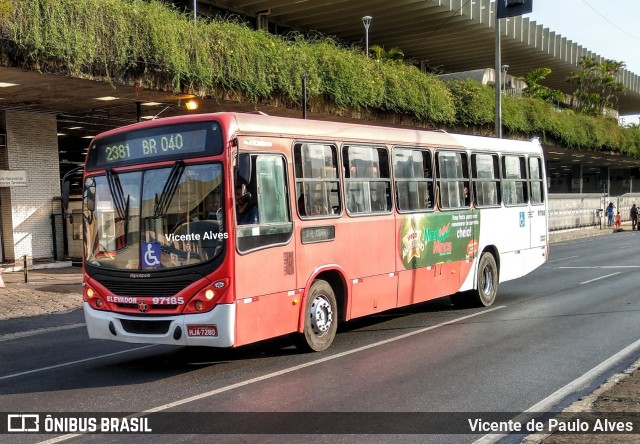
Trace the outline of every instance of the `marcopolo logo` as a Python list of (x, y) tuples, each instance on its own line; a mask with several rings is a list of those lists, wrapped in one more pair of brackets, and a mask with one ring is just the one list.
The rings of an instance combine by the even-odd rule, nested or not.
[(8, 414), (7, 431), (10, 432), (40, 432), (40, 419), (38, 414)]

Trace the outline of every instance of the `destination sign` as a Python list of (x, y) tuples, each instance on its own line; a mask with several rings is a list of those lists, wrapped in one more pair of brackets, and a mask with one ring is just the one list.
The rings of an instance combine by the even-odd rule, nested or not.
[(222, 150), (222, 144), (220, 130), (218, 124), (213, 122), (197, 122), (199, 123), (166, 126), (136, 131), (103, 139), (99, 139), (92, 145), (88, 155), (87, 167), (96, 169), (109, 168), (117, 166), (160, 161), (186, 157), (194, 155), (213, 154), (219, 154)]

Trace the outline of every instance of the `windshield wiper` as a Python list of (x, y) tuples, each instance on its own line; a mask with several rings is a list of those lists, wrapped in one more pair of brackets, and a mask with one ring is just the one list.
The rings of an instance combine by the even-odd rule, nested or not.
[(125, 200), (123, 188), (121, 182), (117, 173), (113, 173), (110, 168), (106, 173), (107, 180), (110, 192), (113, 199), (115, 208), (118, 216), (124, 222), (124, 229), (125, 247), (126, 245), (126, 240), (128, 232), (130, 197), (128, 194)]
[(164, 214), (168, 208), (179, 185), (180, 179), (185, 169), (185, 165), (183, 161), (176, 161), (171, 170), (159, 197), (156, 202), (154, 210), (154, 218), (157, 218)]

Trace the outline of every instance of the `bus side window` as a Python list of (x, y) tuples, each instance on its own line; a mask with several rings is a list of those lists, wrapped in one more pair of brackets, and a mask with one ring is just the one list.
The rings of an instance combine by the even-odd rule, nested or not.
[(340, 185), (338, 178), (337, 150), (335, 145), (307, 142), (294, 145), (294, 157), (297, 203), (299, 216), (303, 218), (322, 217), (330, 216), (341, 213)]
[(540, 157), (529, 157), (529, 164), (530, 194), (530, 200), (532, 204), (541, 204), (544, 202), (543, 183), (543, 178), (541, 173), (542, 169), (542, 163)]
[(346, 205), (349, 214), (375, 213), (383, 213), (391, 211), (391, 184), (387, 148), (367, 146), (345, 145), (343, 149), (343, 161), (345, 168)]
[(481, 207), (496, 206), (500, 204), (500, 196), (499, 191), (500, 185), (499, 162), (499, 158), (497, 154), (488, 154), (481, 153), (477, 154), (473, 154), (471, 163), (474, 194), (474, 202), (476, 206)]
[(527, 176), (525, 168), (525, 160), (524, 156), (506, 155), (502, 157), (503, 165), (502, 185), (504, 205), (519, 205), (527, 203)]
[[(444, 209), (455, 208), (463, 208), (468, 207), (470, 203), (469, 198), (469, 177), (468, 173), (467, 154), (462, 152), (448, 151), (441, 151), (436, 154), (437, 178), (439, 183), (440, 199), (440, 207)], [(467, 193), (465, 197), (465, 187)]]
[(257, 224), (247, 225), (237, 225), (236, 232), (238, 251), (243, 253), (268, 246), (287, 243), (291, 239), (292, 229), (289, 207), (289, 197), (286, 176), (286, 163), (284, 157), (278, 154), (259, 154), (251, 156), (252, 167), (252, 176), (247, 188), (256, 190), (256, 198), (259, 216)]
[(421, 211), (433, 208), (433, 183), (430, 151), (425, 150), (396, 147), (393, 152), (393, 165), (396, 188), (397, 200), (397, 207), (399, 211)]

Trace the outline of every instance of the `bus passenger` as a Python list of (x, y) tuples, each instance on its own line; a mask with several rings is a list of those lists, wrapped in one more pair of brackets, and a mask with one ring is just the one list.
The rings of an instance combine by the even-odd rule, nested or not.
[(251, 193), (247, 190), (245, 185), (236, 185), (235, 189), (237, 225), (252, 224), (259, 224), (259, 212), (257, 207), (252, 202), (252, 198)]
[(371, 202), (371, 211), (375, 212), (380, 211), (387, 211), (390, 206), (390, 196), (383, 197), (379, 191), (376, 186), (372, 186), (370, 190)]
[(307, 216), (307, 214), (305, 204), (305, 199), (304, 194), (300, 194), (300, 195), (297, 201), (298, 211), (301, 216)]

